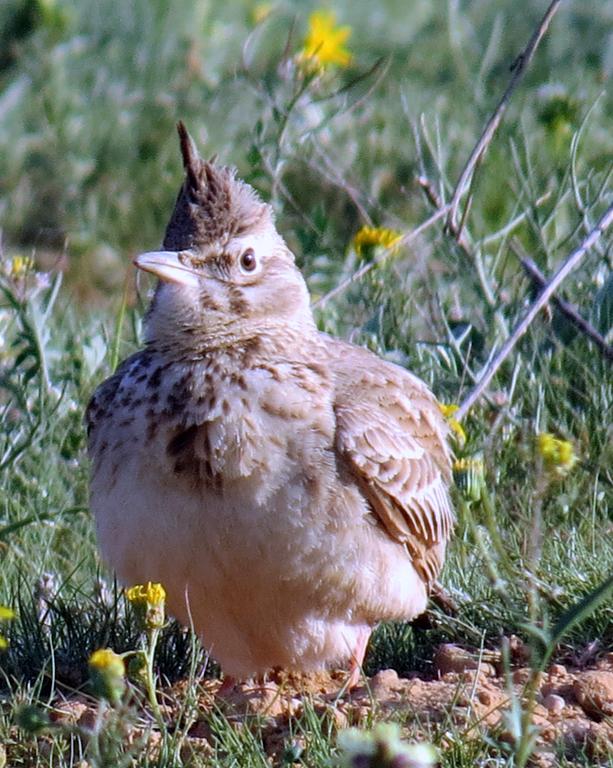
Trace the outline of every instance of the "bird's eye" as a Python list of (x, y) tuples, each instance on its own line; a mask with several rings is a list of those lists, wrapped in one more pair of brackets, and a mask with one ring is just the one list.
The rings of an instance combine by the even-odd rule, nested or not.
[(241, 254), (239, 262), (240, 266), (243, 271), (248, 273), (252, 272), (256, 269), (257, 265), (257, 260), (253, 248), (248, 248)]

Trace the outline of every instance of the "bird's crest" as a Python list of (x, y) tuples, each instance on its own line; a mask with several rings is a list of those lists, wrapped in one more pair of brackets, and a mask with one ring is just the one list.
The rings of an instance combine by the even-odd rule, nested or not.
[(177, 126), (186, 177), (178, 195), (173, 213), (166, 229), (163, 246), (167, 250), (177, 251), (219, 242), (224, 243), (234, 237), (250, 233), (272, 223), (272, 208), (262, 201), (255, 190), (247, 184), (236, 178), (234, 170), (202, 159), (184, 124), (179, 122)]

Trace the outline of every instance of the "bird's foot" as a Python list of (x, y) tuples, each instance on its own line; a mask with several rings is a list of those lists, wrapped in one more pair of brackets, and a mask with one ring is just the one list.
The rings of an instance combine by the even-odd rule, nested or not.
[(215, 695), (223, 697), (231, 693), (235, 690), (237, 686), (239, 681), (235, 678), (228, 675), (224, 675), (222, 682)]
[(345, 691), (350, 691), (358, 685), (363, 673), (363, 663), (372, 630), (369, 628), (364, 628), (359, 633), (355, 646), (352, 651), (349, 668), (349, 678), (343, 687)]

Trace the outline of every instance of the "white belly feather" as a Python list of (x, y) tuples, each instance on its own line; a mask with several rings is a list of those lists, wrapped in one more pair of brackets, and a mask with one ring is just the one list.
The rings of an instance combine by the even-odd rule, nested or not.
[[(95, 460), (91, 488), (91, 504), (102, 554), (125, 585), (158, 580), (167, 590), (169, 611), (187, 625), (191, 623), (226, 672), (242, 678), (276, 666), (305, 669), (320, 667), (323, 660), (347, 659), (362, 628), (384, 618), (410, 618), (425, 610), (426, 591), (405, 550), (371, 522), (368, 506), (355, 486), (341, 486), (332, 453), (312, 430), (293, 437), (290, 445), (278, 441), (256, 447), (268, 460), (252, 465), (250, 475), (242, 476), (238, 468), (225, 467), (234, 479), (219, 490), (202, 483), (185, 482), (173, 472), (165, 450), (172, 433), (147, 441), (143, 410), (117, 440), (117, 430), (108, 432), (109, 449)], [(240, 446), (242, 421), (237, 413), (236, 432), (228, 444), (233, 445), (232, 460), (245, 462)], [(305, 453), (316, 461), (316, 472), (304, 471)]]

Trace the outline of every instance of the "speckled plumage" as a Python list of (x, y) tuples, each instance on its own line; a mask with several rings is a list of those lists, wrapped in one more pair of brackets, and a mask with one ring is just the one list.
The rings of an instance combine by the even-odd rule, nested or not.
[(146, 348), (129, 358), (94, 393), (87, 415), (92, 472), (91, 501), (102, 553), (124, 583), (160, 581), (166, 586), (170, 611), (183, 621), (192, 623), (225, 671), (242, 678), (278, 666), (306, 670), (352, 657), (361, 662), (363, 640), (380, 619), (411, 619), (425, 609), (429, 587), (440, 571), (454, 519), (448, 496), (450, 465), (446, 424), (429, 389), (415, 376), (363, 349), (318, 333), (312, 317), (307, 289), (292, 256), (275, 229), (270, 208), (230, 172), (200, 160), (184, 128), (180, 132), (186, 178), (166, 234), (165, 251), (142, 255), (136, 265), (162, 277), (147, 317)]

